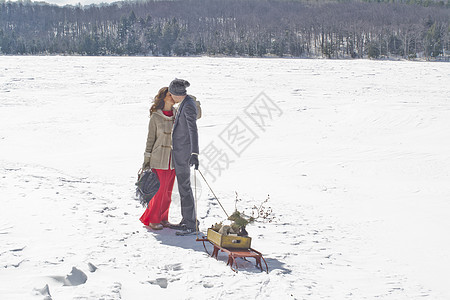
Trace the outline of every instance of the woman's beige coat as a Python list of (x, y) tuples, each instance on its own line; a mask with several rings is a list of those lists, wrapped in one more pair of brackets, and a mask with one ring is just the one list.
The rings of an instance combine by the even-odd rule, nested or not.
[[(173, 161), (171, 156), (172, 146), (172, 136), (171, 136), (174, 120), (176, 113), (176, 108), (172, 107), (173, 116), (169, 117), (164, 114), (161, 109), (156, 110), (150, 117), (146, 148), (144, 155), (146, 157), (150, 157), (150, 168), (169, 170), (169, 157), (170, 159), (170, 169), (174, 169)], [(197, 119), (201, 118), (201, 107), (199, 101), (195, 101), (196, 103), (198, 115), (197, 114)], [(195, 100), (195, 96), (191, 96)]]
[(151, 115), (149, 123), (147, 141), (145, 153), (145, 156), (150, 157), (150, 168), (160, 169), (169, 170), (169, 157), (170, 159), (170, 169), (174, 169), (173, 162), (171, 156), (171, 148), (172, 146), (171, 135), (174, 118), (177, 109), (173, 108), (173, 116), (170, 117), (163, 114), (162, 110), (158, 109)]

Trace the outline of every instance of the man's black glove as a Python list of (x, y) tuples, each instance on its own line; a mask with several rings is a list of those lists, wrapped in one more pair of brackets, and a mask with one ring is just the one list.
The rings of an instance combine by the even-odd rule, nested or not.
[(191, 154), (191, 156), (189, 162), (190, 166), (196, 165), (195, 166), (195, 170), (198, 170), (199, 163), (198, 156), (197, 154)]

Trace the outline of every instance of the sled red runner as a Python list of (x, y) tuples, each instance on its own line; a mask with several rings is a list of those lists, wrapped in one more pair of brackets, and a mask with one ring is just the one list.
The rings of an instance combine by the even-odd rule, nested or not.
[[(218, 259), (218, 255), (219, 251), (224, 252), (228, 254), (228, 260), (227, 265), (230, 265), (230, 267), (233, 271), (238, 272), (238, 266), (236, 260), (237, 258), (241, 258), (247, 260), (246, 258), (255, 258), (256, 262), (256, 266), (262, 271), (264, 271), (262, 263), (263, 261), (265, 265), (265, 270), (268, 274), (268, 266), (264, 258), (261, 253), (252, 248), (242, 249), (244, 248), (235, 248), (223, 247), (218, 245), (211, 241), (206, 237), (202, 238), (197, 238), (197, 241), (202, 241), (206, 252), (212, 257)], [(213, 252), (210, 254), (207, 249), (205, 242), (209, 242), (213, 247)]]

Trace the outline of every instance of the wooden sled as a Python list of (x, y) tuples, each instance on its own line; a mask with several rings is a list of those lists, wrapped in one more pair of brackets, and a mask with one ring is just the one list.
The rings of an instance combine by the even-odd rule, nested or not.
[[(209, 228), (206, 236), (199, 238), (198, 233), (198, 228), (196, 228), (197, 237), (196, 241), (202, 241), (205, 251), (212, 257), (218, 258), (219, 251), (228, 253), (228, 261), (227, 263), (233, 271), (238, 272), (238, 266), (236, 260), (237, 258), (241, 258), (247, 260), (246, 258), (255, 258), (257, 267), (262, 271), (264, 271), (262, 264), (264, 261), (266, 274), (268, 271), (268, 266), (261, 253), (250, 247), (252, 238), (239, 236), (223, 235)], [(208, 186), (228, 218), (230, 217), (225, 210), (203, 175), (200, 171), (196, 169), (200, 174)], [(213, 245), (213, 252), (210, 254), (207, 249), (205, 242), (208, 242)], [(197, 199), (196, 186), (195, 184), (195, 198), (197, 204)], [(194, 169), (194, 181), (196, 184), (196, 173)], [(196, 203), (195, 207), (197, 207)]]
[[(228, 260), (227, 265), (230, 265), (230, 267), (233, 271), (238, 272), (238, 266), (236, 260), (237, 258), (241, 258), (248, 261), (246, 258), (255, 258), (256, 262), (256, 267), (263, 271), (264, 271), (262, 264), (264, 261), (266, 274), (268, 271), (268, 266), (264, 258), (261, 253), (250, 247), (246, 248), (237, 248), (227, 247), (221, 246), (204, 236), (201, 238), (197, 238), (196, 241), (202, 241), (205, 251), (212, 257), (218, 259), (218, 255), (219, 251), (224, 252), (228, 254)], [(209, 242), (213, 247), (213, 252), (210, 254), (207, 249), (205, 242)]]

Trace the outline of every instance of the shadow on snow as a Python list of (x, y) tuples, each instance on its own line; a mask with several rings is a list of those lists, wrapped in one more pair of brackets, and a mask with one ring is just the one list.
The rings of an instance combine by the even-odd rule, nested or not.
[[(205, 247), (201, 241), (196, 241), (197, 237), (196, 235), (184, 236), (178, 236), (175, 234), (176, 230), (165, 228), (162, 230), (155, 231), (146, 226), (145, 227), (147, 231), (154, 234), (155, 238), (163, 244), (166, 245), (180, 248), (193, 250), (207, 254), (211, 254), (213, 250), (213, 246), (209, 242), (205, 242)], [(278, 270), (285, 274), (289, 274), (293, 271), (285, 267), (285, 263), (274, 258), (264, 257), (267, 263), (269, 269), (269, 273), (274, 270)], [(253, 273), (257, 273), (261, 272), (260, 269), (255, 267), (255, 261), (252, 259), (248, 260), (242, 259), (238, 259), (237, 262), (239, 271), (244, 271)], [(226, 265), (228, 258), (227, 254), (220, 251), (218, 256), (218, 260), (221, 261)], [(201, 232), (197, 235), (201, 238), (205, 235)], [(207, 253), (205, 250), (206, 246)]]

